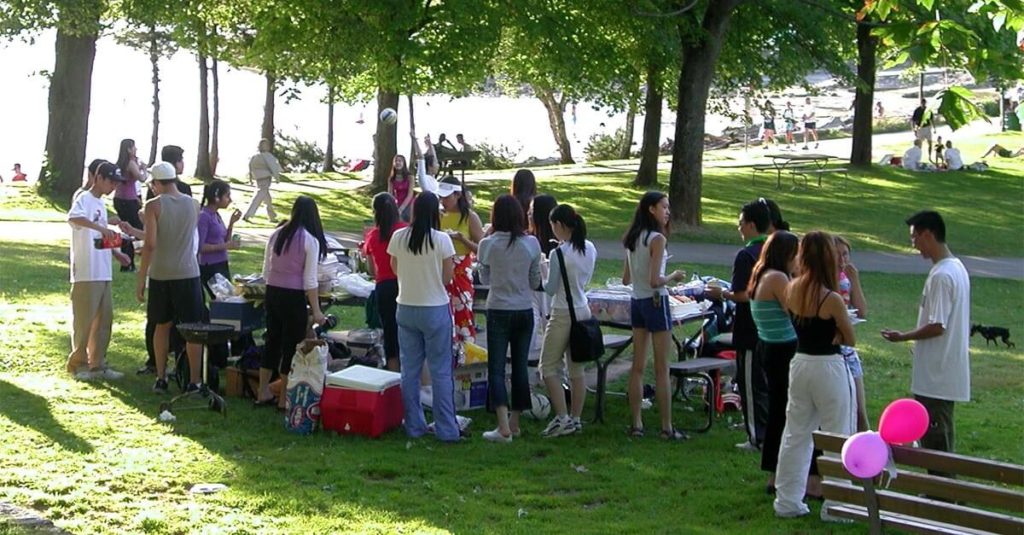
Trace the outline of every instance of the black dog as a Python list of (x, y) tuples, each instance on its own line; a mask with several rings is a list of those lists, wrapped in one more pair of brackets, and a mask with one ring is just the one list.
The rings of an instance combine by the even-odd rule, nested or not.
[(974, 324), (976, 325), (972, 325), (970, 333), (972, 337), (975, 333), (980, 333), (986, 340), (986, 347), (990, 341), (994, 342), (998, 345), (997, 337), (1008, 347), (1015, 347), (1014, 343), (1009, 341), (1010, 333), (1008, 329), (1003, 327), (986, 326)]

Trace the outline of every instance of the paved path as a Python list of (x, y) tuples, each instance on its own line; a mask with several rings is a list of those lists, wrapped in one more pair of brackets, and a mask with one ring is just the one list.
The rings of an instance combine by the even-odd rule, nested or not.
[[(932, 264), (916, 254), (857, 250), (854, 255), (854, 260), (860, 271), (899, 274), (927, 274)], [(731, 266), (739, 244), (731, 245), (703, 243), (691, 243), (671, 242), (668, 251), (673, 257), (672, 261), (682, 263), (684, 267), (690, 264), (716, 265), (726, 267)], [(959, 256), (972, 276), (979, 277), (1024, 280), (1024, 258)], [(14, 240), (32, 240), (34, 235), (43, 240), (64, 239), (67, 235), (66, 223), (46, 222), (16, 222), (2, 221), (0, 225), (0, 238)], [(252, 246), (265, 244), (273, 228), (236, 228), (245, 245)], [(618, 242), (610, 240), (594, 240), (600, 259), (619, 260), (623, 258), (622, 247)], [(352, 242), (360, 239), (358, 234), (353, 232), (330, 232), (341, 241)]]

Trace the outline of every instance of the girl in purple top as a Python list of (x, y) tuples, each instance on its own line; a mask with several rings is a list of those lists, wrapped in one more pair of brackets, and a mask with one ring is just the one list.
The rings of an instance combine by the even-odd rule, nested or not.
[(325, 319), (319, 304), (317, 272), (318, 263), (326, 257), (327, 247), (316, 202), (311, 197), (299, 196), (293, 206), (290, 219), (278, 227), (268, 240), (264, 256), (263, 273), (267, 285), (265, 301), (266, 315), (266, 343), (259, 373), (260, 378), (257, 406), (276, 405), (284, 407), (284, 395), (276, 401), (269, 388), (269, 383), (278, 374), (286, 376), (290, 371), (292, 358), (297, 346), (305, 337), (310, 314), (314, 324), (323, 324)]
[[(136, 155), (137, 148), (133, 139), (123, 139), (120, 144), (119, 153), (116, 164), (125, 180), (117, 185), (114, 194), (114, 207), (119, 219), (137, 229), (143, 229), (143, 224), (139, 215), (141, 204), (136, 188), (138, 182), (143, 181), (143, 172)], [(134, 261), (134, 249), (132, 240), (125, 240), (121, 248), (122, 253), (126, 254), (130, 259), (129, 266), (122, 266), (121, 271), (127, 271), (134, 272), (136, 269)]]
[(223, 180), (214, 180), (204, 187), (202, 206), (197, 223), (199, 250), (198, 256), (201, 282), (212, 300), (214, 296), (208, 285), (209, 280), (216, 274), (221, 274), (225, 277), (230, 278), (228, 259), (228, 250), (240, 248), (240, 241), (231, 239), (234, 224), (241, 218), (241, 212), (235, 209), (226, 227), (217, 210), (229, 207), (232, 201), (230, 185)]

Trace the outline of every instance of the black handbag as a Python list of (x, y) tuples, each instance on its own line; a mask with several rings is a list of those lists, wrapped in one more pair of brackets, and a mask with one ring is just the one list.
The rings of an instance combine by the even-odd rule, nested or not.
[(603, 337), (599, 322), (593, 318), (577, 321), (565, 264), (564, 254), (560, 248), (556, 248), (562, 280), (571, 319), (569, 342), (570, 359), (574, 362), (589, 362), (599, 359), (604, 353)]

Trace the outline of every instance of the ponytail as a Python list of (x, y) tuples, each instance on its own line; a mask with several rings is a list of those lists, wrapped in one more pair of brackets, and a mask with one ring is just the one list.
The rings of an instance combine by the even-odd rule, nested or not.
[(230, 186), (226, 181), (215, 179), (204, 187), (203, 196), (201, 203), (203, 207), (209, 205), (230, 191)]
[(575, 211), (571, 205), (565, 204), (560, 204), (552, 210), (550, 217), (551, 222), (557, 222), (571, 229), (572, 233), (570, 239), (571, 247), (581, 254), (585, 253), (587, 232), (585, 221), (583, 217)]

